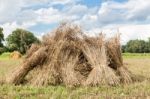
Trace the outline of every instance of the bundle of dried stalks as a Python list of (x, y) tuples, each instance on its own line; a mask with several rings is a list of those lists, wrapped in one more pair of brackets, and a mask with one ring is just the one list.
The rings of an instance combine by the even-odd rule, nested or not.
[(32, 54), (38, 50), (41, 46), (37, 44), (32, 44), (29, 50), (27, 51), (25, 59), (26, 58), (30, 58), (28, 57), (32, 56)]
[(41, 70), (39, 74), (38, 73), (37, 77), (32, 80), (32, 84), (34, 85), (41, 86), (46, 86), (50, 84), (52, 85), (56, 85), (60, 83), (61, 81), (60, 70), (60, 66), (58, 64), (58, 55), (59, 55), (62, 48), (64, 44), (64, 43), (65, 42), (61, 41), (59, 42), (58, 42), (52, 45), (51, 46), (48, 50), (48, 58), (47, 58), (45, 63), (44, 64), (41, 68)]
[(120, 37), (121, 36), (117, 35), (116, 36), (111, 38), (108, 40), (106, 45), (108, 50), (108, 54), (110, 59), (110, 67), (114, 68), (115, 69), (116, 69), (121, 66), (123, 66), (123, 62), (121, 50), (120, 41)]
[(132, 83), (134, 78), (131, 78), (134, 76), (126, 67), (122, 66), (117, 69), (117, 70), (120, 77), (121, 82), (124, 82), (122, 83), (127, 84)]
[(75, 25), (69, 24), (64, 24), (62, 25), (61, 25), (55, 30), (50, 34), (45, 35), (41, 44), (39, 45), (33, 45), (27, 53), (27, 55), (22, 65), (13, 72), (14, 73), (5, 80), (9, 83), (16, 84), (20, 84), (26, 80), (26, 82), (33, 85), (40, 86), (54, 85), (63, 84), (67, 86), (88, 85), (95, 86), (104, 84), (111, 85), (116, 85), (122, 83), (120, 82), (127, 83), (131, 82), (133, 81), (132, 77), (133, 77), (131, 73), (123, 66), (123, 61), (121, 53), (119, 39), (118, 37), (112, 38), (107, 41), (106, 42), (105, 38), (103, 34), (101, 34), (97, 37), (89, 37), (84, 35), (79, 27)]
[(84, 49), (84, 53), (85, 53), (88, 60), (93, 67), (93, 68), (88, 77), (85, 83), (85, 85), (90, 85), (95, 86), (105, 84), (114, 85), (119, 84), (119, 79), (116, 75), (114, 71), (109, 67), (108, 68), (107, 55), (105, 49), (105, 47), (103, 43), (102, 45), (97, 48), (96, 47), (86, 46)]
[(52, 45), (54, 42), (54, 35), (51, 34), (54, 32), (46, 34), (42, 37), (42, 45), (45, 46)]
[(118, 34), (117, 36), (110, 39), (109, 40), (106, 45), (107, 45), (107, 47), (110, 59), (110, 64), (109, 66), (117, 71), (120, 77), (121, 81), (122, 82), (126, 84), (127, 84), (132, 82), (132, 76), (131, 72), (127, 71), (129, 70), (127, 69), (123, 66), (123, 61), (121, 49), (120, 42), (120, 37)]
[(69, 54), (71, 53), (68, 51), (64, 54), (63, 62), (62, 63), (62, 77), (63, 83), (67, 86), (76, 86), (80, 84), (80, 82), (79, 82), (75, 72), (74, 68), (76, 65), (78, 61), (78, 54), (73, 56)]
[[(74, 31), (76, 31), (74, 27), (74, 29), (70, 28), (68, 27), (70, 26), (63, 26), (63, 29), (62, 26), (60, 27), (56, 30), (55, 31), (56, 34), (54, 35), (48, 35), (46, 40), (45, 38), (44, 42), (45, 41), (50, 43), (44, 43), (44, 45), (49, 47), (48, 50), (48, 54), (47, 54), (48, 56), (45, 63), (44, 62), (44, 66), (41, 66), (41, 68), (40, 72), (37, 77), (32, 79), (31, 83), (34, 85), (38, 85), (39, 86), (52, 84), (54, 85), (58, 84), (62, 82), (62, 78), (61, 78), (62, 76), (60, 75), (61, 71), (61, 67), (60, 67), (61, 65), (59, 61), (60, 61), (59, 57), (61, 53), (62, 49), (66, 48), (66, 45), (70, 45), (70, 42), (74, 40), (76, 36), (77, 35), (74, 35), (79, 33)], [(68, 47), (71, 51), (72, 48), (68, 46)], [(50, 40), (48, 40), (49, 37)]]
[(45, 47), (43, 47), (41, 48), (34, 53), (30, 58), (26, 59), (21, 67), (16, 69), (16, 71), (12, 74), (10, 75), (12, 76), (7, 77), (9, 78), (5, 80), (7, 80), (7, 83), (18, 84), (19, 84), (23, 81), (25, 76), (27, 75), (29, 71), (33, 69), (34, 67), (38, 65), (43, 64), (44, 60), (46, 59), (47, 55), (46, 50), (48, 49)]
[(23, 56), (22, 55), (20, 52), (16, 51), (15, 51), (10, 54), (10, 58), (15, 59), (19, 59)]

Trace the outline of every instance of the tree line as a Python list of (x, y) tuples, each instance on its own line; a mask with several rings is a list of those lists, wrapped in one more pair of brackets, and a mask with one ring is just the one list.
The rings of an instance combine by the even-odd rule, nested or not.
[(127, 44), (122, 46), (122, 50), (123, 52), (134, 53), (150, 53), (150, 39), (149, 37), (148, 41), (142, 40), (137, 40), (139, 39), (133, 40), (131, 40), (127, 42)]
[(40, 43), (39, 39), (31, 32), (23, 29), (19, 29), (19, 28), (15, 30), (10, 34), (9, 34), (7, 38), (4, 38), (3, 28), (0, 27), (0, 54), (4, 52), (9, 52), (18, 51), (23, 54), (26, 53), (27, 49), (32, 45), (30, 44), (36, 43)]

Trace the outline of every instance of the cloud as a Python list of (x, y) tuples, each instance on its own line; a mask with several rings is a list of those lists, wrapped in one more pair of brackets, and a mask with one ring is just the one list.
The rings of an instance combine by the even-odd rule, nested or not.
[(44, 23), (55, 23), (60, 21), (61, 19), (61, 14), (58, 9), (55, 9), (51, 7), (49, 8), (42, 8), (34, 12), (37, 14), (37, 20), (36, 21)]
[[(117, 3), (119, 2), (111, 1), (103, 2), (100, 8), (98, 13), (99, 17), (101, 23), (104, 24), (106, 23), (107, 26), (107, 24), (122, 23), (120, 24), (125, 23), (130, 23), (134, 24), (133, 23), (137, 24), (138, 23), (142, 23), (146, 21), (148, 21), (148, 19), (150, 16), (150, 1), (146, 0), (148, 1), (138, 0), (128, 0), (127, 2), (123, 2)], [(134, 6), (134, 5), (138, 5), (139, 6)]]
[[(109, 24), (130, 23), (136, 22), (137, 23), (142, 23), (144, 19), (144, 21), (145, 21), (149, 20), (150, 16), (149, 12), (150, 12), (149, 7), (150, 9), (150, 1), (136, 0), (129, 0), (126, 2), (118, 2), (120, 3), (111, 0), (103, 2), (102, 3), (98, 10), (97, 9), (97, 8), (92, 7), (88, 8), (85, 3), (85, 5), (78, 4), (78, 2), (79, 0), (47, 0), (15, 0), (12, 1), (8, 0), (3, 1), (1, 0), (0, 3), (0, 23), (10, 22), (17, 21), (17, 22), (31, 20), (38, 21), (43, 19), (44, 23), (45, 21), (44, 19), (52, 20), (54, 19), (53, 17), (57, 18), (58, 20), (57, 22), (61, 21), (59, 20), (60, 16), (67, 19), (74, 20), (83, 22), (89, 19), (92, 20), (97, 20), (97, 26), (104, 26)], [(47, 5), (47, 7), (45, 8), (41, 6), (41, 8), (34, 10), (31, 8), (36, 6), (44, 4), (43, 5)], [(63, 8), (61, 9), (57, 9), (52, 6), (53, 4), (58, 5), (63, 5)], [(29, 9), (23, 9), (27, 7), (29, 7)], [(53, 13), (56, 14), (57, 15), (52, 15)], [(73, 18), (69, 16), (73, 16), (75, 18)], [(38, 16), (38, 20), (34, 20), (37, 18)], [(134, 5), (139, 5), (137, 6), (132, 6)], [(36, 13), (36, 12), (40, 12), (41, 13)], [(43, 17), (40, 15), (43, 14)], [(48, 17), (52, 17), (51, 19)], [(80, 20), (78, 19), (79, 17), (80, 19)], [(89, 24), (91, 22), (90, 20)]]
[[(150, 24), (146, 25), (132, 25), (128, 24), (124, 25), (125, 24), (121, 24), (117, 25), (112, 25), (101, 28), (96, 28), (89, 31), (86, 33), (89, 33), (90, 36), (96, 36), (97, 34), (102, 32), (102, 33), (106, 34), (106, 35), (108, 38), (113, 36), (119, 33), (121, 34), (121, 44), (126, 44), (129, 40), (133, 39), (131, 40), (137, 39), (144, 40), (148, 40), (148, 39), (150, 36)], [(90, 34), (91, 33), (93, 34)]]
[(53, 0), (51, 1), (52, 3), (51, 4), (53, 5), (58, 4), (62, 4), (65, 5), (63, 4), (73, 3), (76, 1), (74, 0)]
[[(147, 20), (147, 17), (150, 16), (150, 1), (149, 0), (145, 1), (141, 0), (135, 0), (137, 1), (133, 0), (129, 0), (129, 1), (130, 2), (126, 3), (126, 7), (128, 10), (128, 15), (129, 13), (128, 18), (130, 19), (139, 21), (138, 20), (144, 21), (142, 20)], [(134, 5), (139, 5), (137, 6), (132, 6)]]
[(21, 2), (17, 0), (12, 0), (14, 1), (10, 0), (0, 0), (0, 23), (3, 23), (7, 21), (12, 21), (16, 16), (21, 9), (20, 6), (23, 4)]
[[(123, 42), (125, 42), (129, 40), (129, 39), (133, 39), (138, 38), (145, 39), (150, 36), (150, 34), (149, 36), (150, 31), (148, 28), (150, 21), (150, 1), (148, 0), (145, 1), (141, 0), (128, 0), (125, 2), (118, 2), (114, 0), (109, 0), (102, 2), (100, 6), (95, 6), (88, 8), (89, 7), (85, 4), (80, 4), (79, 1), (81, 0), (18, 0), (12, 0), (14, 1), (6, 0), (0, 0), (0, 26), (4, 27), (5, 33), (7, 36), (14, 29), (19, 27), (27, 29), (40, 24), (48, 24), (53, 25), (65, 20), (68, 20), (78, 24), (82, 26), (82, 28), (86, 31), (92, 31), (90, 35), (94, 35), (94, 33), (103, 31), (108, 33), (109, 34), (114, 34), (118, 28), (119, 26), (119, 30), (123, 33)], [(134, 6), (134, 5), (138, 5), (139, 6)], [(42, 33), (45, 32), (44, 30)], [(144, 33), (146, 34), (141, 34)]]
[(150, 24), (146, 25), (128, 25), (122, 26), (119, 28), (120, 32), (122, 35), (122, 43), (125, 43), (131, 39), (136, 39), (147, 40), (148, 38), (149, 36), (150, 38), (150, 27), (149, 29), (150, 25)]
[(22, 28), (24, 27), (20, 26), (15, 22), (11, 22), (13, 23), (7, 23), (0, 25), (3, 29), (3, 31), (6, 38), (14, 29), (18, 28), (18, 27)]
[(87, 6), (79, 4), (73, 6), (70, 8), (66, 10), (68, 10), (67, 14), (71, 14), (69, 15), (75, 14), (79, 15), (87, 13), (88, 9)]
[[(66, 7), (66, 8), (61, 9), (57, 9), (53, 7), (46, 8), (42, 8), (35, 11), (35, 14), (37, 14), (37, 22), (46, 23), (46, 24), (51, 23), (58, 23), (65, 20), (71, 21), (75, 21), (80, 19), (80, 17), (81, 19), (84, 14), (85, 16), (87, 12), (88, 13), (89, 8), (88, 10), (87, 6), (78, 4), (75, 5)], [(80, 10), (77, 10), (78, 9)]]
[[(150, 1), (136, 0), (129, 0), (126, 2), (120, 2), (111, 1), (103, 2), (99, 8), (97, 12), (90, 14), (92, 13), (87, 13), (87, 14), (83, 16), (81, 20), (78, 20), (78, 23), (82, 22), (81, 23), (82, 25), (86, 27), (86, 28), (89, 32), (87, 33), (93, 33), (88, 35), (95, 35), (98, 33), (103, 32), (107, 34), (109, 36), (114, 35), (117, 33), (118, 27), (122, 34), (121, 37), (121, 43), (124, 44), (129, 40), (132, 39), (142, 39), (146, 40), (149, 36), (150, 38), (150, 31), (149, 27), (150, 27), (149, 21), (150, 17)], [(134, 5), (139, 5), (137, 6), (132, 6)]]
[(3, 28), (3, 32), (5, 36), (5, 38), (14, 30), (17, 28), (27, 29), (28, 28), (31, 26), (35, 25), (35, 23), (33, 22), (25, 22), (22, 24), (17, 24), (17, 22), (13, 21), (15, 22), (9, 23), (5, 23), (0, 25), (0, 28), (1, 26)]

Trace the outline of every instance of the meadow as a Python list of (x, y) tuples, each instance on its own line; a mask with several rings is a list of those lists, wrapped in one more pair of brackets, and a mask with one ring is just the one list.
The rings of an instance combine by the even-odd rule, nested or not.
[[(99, 99), (124, 98), (137, 98), (141, 99), (141, 98), (145, 99), (145, 98), (149, 99), (150, 97), (150, 54), (135, 54), (137, 53), (132, 54), (128, 53), (124, 53), (123, 55), (125, 67), (126, 66), (133, 74), (138, 75), (139, 75), (145, 79), (141, 82), (137, 82), (127, 85), (121, 85), (112, 87), (108, 86), (90, 87), (83, 87), (71, 88), (63, 86), (64, 85), (54, 86), (38, 87), (26, 85), (22, 86), (17, 86), (5, 84), (0, 86), (0, 99), (27, 99), (25, 98), (34, 99), (41, 99), (39, 98), (46, 99), (50, 99), (48, 98), (57, 99), (92, 99), (94, 98)], [(5, 53), (0, 56), (0, 77), (2, 77), (6, 75), (11, 72), (15, 67), (16, 69), (18, 65), (19, 67), (22, 60), (20, 59), (16, 60), (12, 59), (9, 58), (9, 53)]]

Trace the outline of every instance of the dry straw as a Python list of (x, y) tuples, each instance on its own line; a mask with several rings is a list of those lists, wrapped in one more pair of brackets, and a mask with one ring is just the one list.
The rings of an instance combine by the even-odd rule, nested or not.
[(85, 49), (84, 47), (84, 52), (88, 60), (92, 66), (93, 68), (89, 75), (88, 76), (87, 81), (86, 79), (85, 85), (92, 85), (92, 86), (105, 84), (114, 85), (119, 84), (119, 79), (116, 75), (114, 71), (113, 72), (112, 68), (108, 67), (108, 63), (107, 56), (104, 43), (103, 38), (103, 37), (98, 38), (101, 40), (96, 40), (96, 45), (92, 45), (94, 44), (90, 45), (86, 44)]
[(89, 37), (84, 34), (78, 26), (68, 23), (64, 23), (66, 24), (61, 24), (58, 28), (51, 33), (44, 36), (43, 39), (42, 43), (39, 45), (33, 45), (29, 50), (27, 53), (26, 57), (20, 67), (15, 70), (12, 74), (7, 77), (6, 82), (17, 85), (15, 84), (29, 84), (39, 86), (55, 85), (62, 84), (66, 86), (76, 86), (83, 85), (90, 86), (111, 85), (117, 85), (121, 83), (130, 83), (134, 80), (132, 75), (128, 70), (128, 69), (123, 66), (123, 61), (120, 48), (121, 49), (119, 37), (114, 37), (110, 39), (106, 40), (103, 34), (101, 34), (97, 37)]
[(18, 59), (22, 57), (21, 53), (17, 51), (15, 51), (10, 54), (10, 58), (14, 59)]
[(120, 77), (121, 82), (125, 83), (126, 84), (130, 83), (132, 82), (134, 78), (132, 78), (133, 76), (133, 74), (129, 71), (128, 70), (125, 66), (124, 68), (122, 55), (121, 51), (120, 38), (119, 34), (118, 36), (117, 34), (116, 36), (110, 39), (109, 40), (106, 45), (107, 47), (111, 62), (110, 60), (110, 66), (112, 66), (116, 71)]
[(10, 74), (12, 75), (8, 77), (7, 82), (9, 83), (18, 84), (22, 82), (24, 78), (28, 73), (28, 72), (34, 68), (34, 67), (39, 65), (42, 64), (43, 64), (43, 62), (46, 58), (47, 54), (46, 53), (46, 49), (48, 48), (44, 47), (42, 47), (34, 53), (31, 57), (27, 59), (23, 62), (22, 66), (19, 67), (21, 68), (17, 68), (15, 72), (12, 73), (14, 74)]

